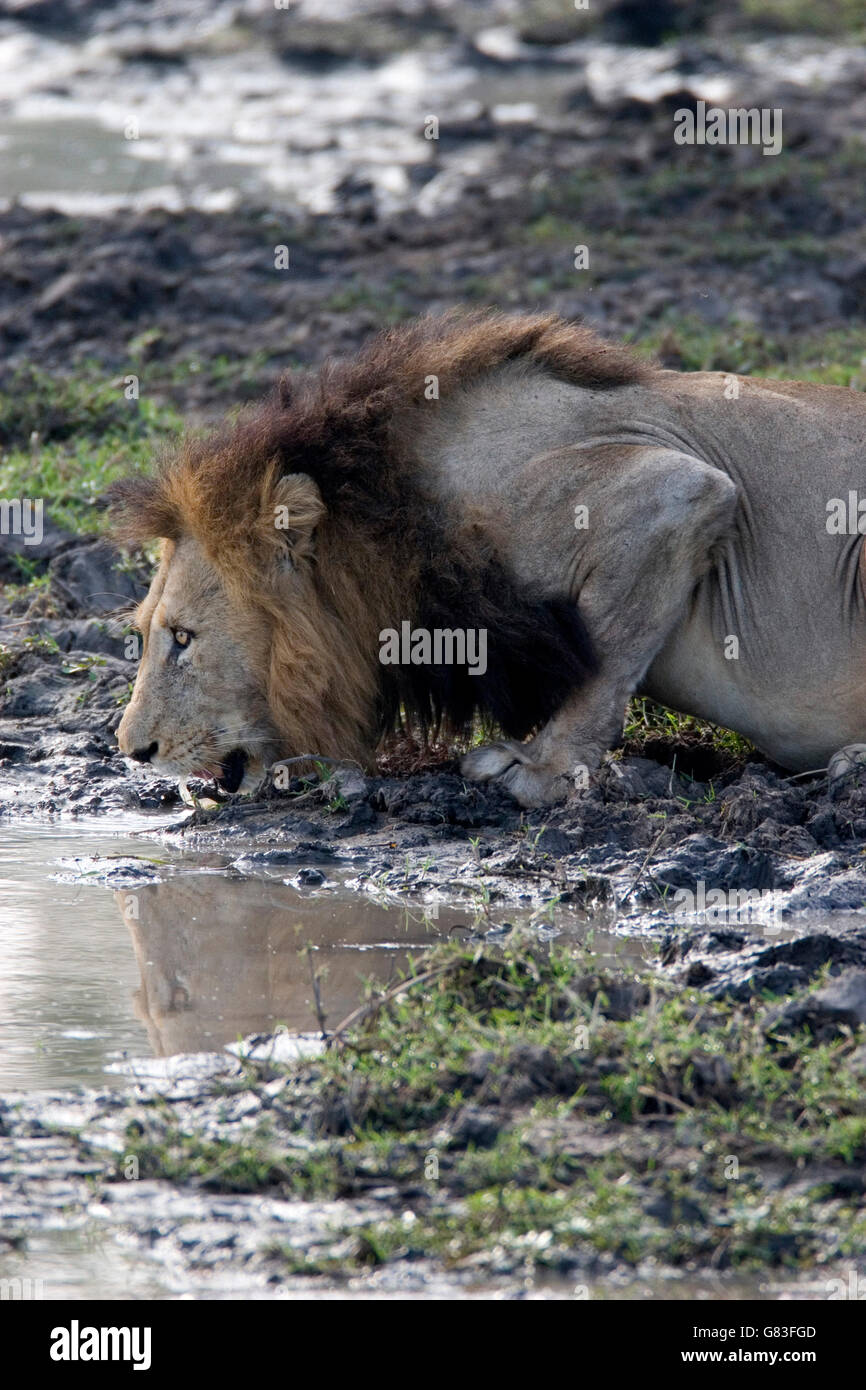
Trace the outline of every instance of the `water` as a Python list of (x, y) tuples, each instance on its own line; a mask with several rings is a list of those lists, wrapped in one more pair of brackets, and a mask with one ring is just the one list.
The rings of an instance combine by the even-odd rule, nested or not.
[[(280, 57), (281, 36), (238, 28), (235, 6), (194, 6), (141, 23), (133, 4), (119, 4), (96, 16), (94, 33), (60, 37), (37, 33), (13, 17), (0, 20), (0, 91), (4, 100), (0, 140), (0, 201), (19, 199), (31, 207), (54, 207), (75, 215), (111, 212), (125, 206), (226, 210), (253, 200), (328, 213), (339, 201), (340, 184), (346, 179), (370, 185), (383, 212), (409, 206), (428, 214), (459, 200), (464, 179), (484, 177), (489, 137), (436, 141), (424, 136), (432, 114), (446, 136), (485, 112), (496, 128), (564, 120), (564, 133), (577, 137), (598, 108), (622, 96), (652, 100), (687, 83), (709, 102), (728, 103), (743, 84), (753, 96), (785, 81), (811, 90), (864, 72), (866, 52), (862, 46), (796, 37), (730, 43), (730, 70), (718, 71), (718, 54), (707, 71), (679, 72), (676, 47), (616, 46), (589, 38), (557, 49), (527, 48), (505, 27), (478, 34), (476, 48), (450, 38), (421, 46), (408, 32), (405, 48), (366, 62), (317, 63), (287, 50)], [(412, 176), (413, 167), (427, 165), (429, 181)]]
[[(140, 821), (125, 824), (111, 835), (101, 823), (4, 828), (0, 837), (0, 1091), (52, 1088), (117, 1081), (124, 1059), (218, 1050), (246, 1035), (283, 1028), (304, 1035), (319, 1028), (313, 971), (327, 1028), (333, 1029), (362, 1001), (365, 979), (389, 980), (410, 951), (471, 927), (472, 911), (459, 906), (385, 901), (345, 888), (328, 867), (325, 887), (307, 888), (286, 880), (302, 866), (273, 866), (251, 878), (228, 868), (222, 855), (188, 855), (133, 833)], [(543, 939), (554, 931), (578, 945), (591, 930), (585, 915), (560, 907), (550, 920), (532, 927)], [(643, 945), (593, 929), (594, 951), (639, 957)], [(500, 913), (515, 925), (531, 921), (530, 909)], [(160, 882), (138, 882), (142, 867), (160, 875)]]

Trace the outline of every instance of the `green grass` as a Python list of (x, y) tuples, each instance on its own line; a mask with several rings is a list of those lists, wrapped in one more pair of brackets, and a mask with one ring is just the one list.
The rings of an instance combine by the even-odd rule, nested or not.
[[(367, 1265), (425, 1256), (457, 1268), (469, 1260), (478, 1271), (505, 1255), (562, 1271), (577, 1261), (608, 1255), (633, 1268), (649, 1257), (674, 1266), (693, 1262), (716, 1268), (803, 1267), (866, 1250), (866, 1223), (857, 1176), (866, 1160), (866, 1094), (854, 1036), (818, 1044), (808, 1034), (769, 1038), (764, 1031), (765, 1000), (724, 1004), (659, 981), (634, 997), (633, 1011), (608, 1003), (631, 977), (597, 973), (576, 955), (544, 951), (519, 940), (502, 951), (451, 944), (436, 949), (410, 966), (401, 991), (372, 995), (367, 1017), (323, 1057), (292, 1069), (281, 1121), (274, 1115), (242, 1139), (217, 1142), (181, 1130), (163, 1104), (129, 1133), (127, 1150), (140, 1156), (143, 1174), (228, 1191), (275, 1191), (310, 1198), (359, 1198), (373, 1186), (394, 1185), (404, 1194), (361, 1230), (343, 1231), (341, 1253), (276, 1251), (286, 1271), (339, 1275)], [(479, 1144), (453, 1137), (468, 1102), (494, 1118), (492, 1135)]]
[[(556, 176), (526, 199), (523, 220), (511, 223), (507, 234), (516, 254), (544, 252), (549, 260), (548, 278), (569, 277), (572, 290), (578, 284), (586, 289), (606, 279), (629, 280), (664, 265), (754, 267), (773, 277), (823, 264), (835, 256), (856, 254), (864, 212), (863, 190), (866, 186), (866, 142), (851, 139), (828, 160), (795, 148), (768, 159), (756, 148), (713, 151), (671, 145), (670, 156), (646, 171), (592, 168)], [(573, 269), (573, 247), (585, 243), (590, 247), (590, 269), (578, 272)], [(672, 125), (673, 115), (661, 111), (651, 117), (658, 138)]]
[(763, 757), (745, 737), (731, 730), (667, 708), (644, 697), (635, 696), (627, 707), (623, 733), (623, 754), (627, 756), (643, 756), (663, 762), (682, 774), (701, 782), (710, 781), (715, 777), (738, 768), (750, 761), (760, 761)]
[[(149, 360), (160, 339), (159, 330), (151, 330), (129, 342), (129, 368), (110, 378), (97, 362), (85, 362), (67, 375), (49, 373), (34, 365), (19, 369), (0, 390), (0, 496), (42, 497), (48, 516), (75, 533), (103, 531), (106, 521), (96, 504), (110, 483), (132, 471), (149, 468), (156, 452), (181, 433), (186, 419), (173, 401), (183, 400), (198, 381), (206, 384), (208, 394), (225, 395), (225, 414), (250, 398), (264, 395), (278, 370), (265, 352), (234, 359), (223, 354), (205, 361), (193, 356), (165, 363)], [(127, 376), (138, 377), (139, 399), (126, 399)]]
[(657, 327), (641, 339), (640, 350), (660, 357), (664, 363), (684, 370), (717, 371), (779, 379), (795, 379), (862, 390), (866, 389), (866, 340), (860, 328), (842, 329), (820, 335), (806, 332), (781, 338), (767, 333), (750, 323), (735, 323), (723, 328), (709, 328), (696, 318), (672, 313), (664, 317)]
[(739, 7), (744, 19), (761, 28), (795, 33), (808, 32), (830, 36), (863, 33), (866, 28), (866, 18), (861, 0), (809, 0), (739, 0)]
[(410, 285), (405, 274), (397, 273), (390, 277), (386, 285), (373, 285), (357, 276), (333, 289), (323, 301), (322, 308), (333, 313), (347, 313), (359, 309), (368, 309), (375, 313), (378, 322), (383, 325), (393, 325), (409, 317), (413, 313), (410, 289), (417, 293), (417, 283)]
[(158, 403), (146, 393), (137, 400), (126, 400), (124, 375), (109, 381), (96, 364), (89, 363), (67, 377), (54, 376), (34, 366), (19, 371), (0, 394), (0, 495), (42, 497), (48, 515), (74, 532), (102, 530), (102, 517), (95, 504), (109, 483), (135, 469), (146, 467), (159, 444), (180, 432), (181, 418), (171, 406)]

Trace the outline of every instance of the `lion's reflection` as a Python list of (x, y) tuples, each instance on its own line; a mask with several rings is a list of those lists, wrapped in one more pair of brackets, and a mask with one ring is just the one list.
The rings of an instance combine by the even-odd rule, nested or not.
[(305, 896), (290, 886), (267, 881), (233, 879), (210, 873), (185, 875), (115, 896), (132, 938), (141, 977), (134, 1004), (156, 1055), (215, 1049), (242, 1036), (284, 1025), (292, 1032), (310, 1032), (318, 1028), (311, 963), (319, 976), (319, 992), (328, 1027), (334, 1027), (363, 999), (363, 980), (372, 976), (386, 980), (403, 959), (402, 948), (427, 942), (447, 928), (447, 923), (425, 921), (420, 910), (387, 909), (365, 899), (338, 899), (331, 895)]

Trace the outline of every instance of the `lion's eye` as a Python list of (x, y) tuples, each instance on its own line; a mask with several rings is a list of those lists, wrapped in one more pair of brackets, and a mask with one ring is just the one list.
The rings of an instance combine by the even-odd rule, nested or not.
[(182, 647), (187, 647), (192, 639), (193, 634), (186, 629), (178, 628), (171, 631), (176, 644)]

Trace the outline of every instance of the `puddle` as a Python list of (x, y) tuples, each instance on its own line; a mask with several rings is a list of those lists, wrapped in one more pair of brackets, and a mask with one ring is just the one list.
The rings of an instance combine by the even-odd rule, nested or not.
[[(139, 821), (110, 836), (102, 826), (4, 828), (0, 840), (0, 1091), (116, 1083), (136, 1069), (132, 1060), (216, 1051), (249, 1035), (280, 1030), (300, 1039), (318, 1032), (320, 1015), (332, 1030), (362, 1002), (367, 978), (389, 981), (410, 953), (452, 934), (472, 931), (472, 912), (463, 907), (375, 898), (344, 887), (331, 866), (315, 869), (298, 861), (241, 872), (219, 854), (185, 855), (131, 835)], [(653, 947), (601, 929), (584, 914), (561, 906), (540, 918), (529, 909), (504, 909), (491, 920), (531, 925), (540, 937), (589, 942), (598, 956), (640, 959)]]
[(91, 1224), (81, 1229), (41, 1229), (28, 1235), (26, 1251), (7, 1253), (0, 1263), (1, 1297), (9, 1300), (62, 1301), (82, 1298), (117, 1301), (135, 1299), (148, 1300), (172, 1295), (170, 1283), (158, 1266), (142, 1260), (135, 1249), (122, 1249)]

